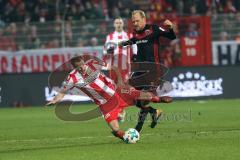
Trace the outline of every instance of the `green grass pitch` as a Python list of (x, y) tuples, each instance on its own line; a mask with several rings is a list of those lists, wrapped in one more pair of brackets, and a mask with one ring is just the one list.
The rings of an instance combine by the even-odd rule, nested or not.
[[(126, 144), (112, 136), (108, 127), (104, 120), (100, 118), (85, 122), (68, 122), (57, 119), (54, 113), (54, 108), (45, 109), (44, 107), (14, 108), (4, 108), (0, 109), (0, 160), (60, 160), (64, 159), (69, 160), (98, 160), (102, 159), (107, 160), (134, 160), (150, 159), (159, 160), (219, 160), (238, 160), (240, 157), (240, 100), (236, 99), (232, 100), (187, 101), (178, 101), (168, 104), (153, 105), (153, 106), (162, 108), (165, 112), (161, 123), (154, 129), (149, 128), (150, 119), (146, 122), (139, 142), (135, 144)], [(135, 125), (138, 108), (132, 107), (127, 109), (127, 120), (120, 126), (125, 130)], [(79, 112), (96, 107), (93, 105), (88, 105), (73, 106), (72, 112)]]

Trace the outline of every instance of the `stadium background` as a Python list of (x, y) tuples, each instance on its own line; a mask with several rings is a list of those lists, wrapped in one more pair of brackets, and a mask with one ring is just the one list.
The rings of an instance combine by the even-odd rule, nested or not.
[[(210, 160), (214, 159), (223, 160), (238, 160), (240, 156), (239, 150), (240, 146), (240, 106), (239, 82), (240, 78), (240, 27), (240, 0), (234, 0), (84, 0), (57, 0), (53, 1), (41, 0), (0, 0), (0, 160), (15, 160), (38, 159), (51, 160), (68, 159), (97, 160), (102, 159), (106, 160), (119, 159), (129, 160), (136, 159), (175, 159)], [(156, 23), (161, 26), (164, 19), (168, 18), (174, 22), (177, 39), (171, 42), (161, 38), (161, 57), (164, 64), (171, 69), (165, 78), (173, 84), (174, 89), (171, 93), (174, 98), (184, 100), (175, 100), (172, 104), (151, 105), (156, 108), (161, 107), (164, 111), (164, 115), (157, 127), (153, 130), (148, 126), (152, 119), (147, 119), (139, 142), (134, 145), (128, 145), (110, 135), (110, 131), (102, 117), (84, 122), (61, 121), (56, 116), (54, 107), (43, 107), (47, 100), (51, 99), (59, 88), (58, 84), (49, 89), (48, 77), (57, 67), (60, 78), (63, 72), (68, 69), (67, 65), (60, 66), (74, 54), (89, 54), (101, 58), (103, 45), (107, 34), (113, 30), (113, 18), (119, 16), (123, 17), (125, 21), (125, 29), (131, 32), (130, 14), (133, 9), (142, 9), (146, 12), (149, 23)], [(126, 121), (120, 127), (125, 130), (136, 125), (138, 110), (135, 106), (127, 109)], [(80, 102), (76, 105), (71, 106), (71, 114), (83, 113), (96, 108), (95, 104)], [(88, 100), (77, 96), (77, 101)]]
[[(161, 26), (164, 19), (169, 18), (175, 25), (174, 29), (177, 34), (177, 39), (171, 42), (166, 39), (161, 39), (161, 51), (160, 56), (163, 63), (172, 69), (166, 77), (166, 79), (174, 83), (175, 91), (171, 94), (175, 97), (188, 98), (234, 98), (239, 97), (239, 94), (235, 94), (239, 88), (239, 84), (233, 87), (232, 76), (227, 75), (234, 70), (238, 72), (240, 60), (240, 30), (238, 26), (240, 22), (239, 5), (240, 2), (236, 0), (206, 0), (202, 1), (198, 0), (142, 0), (138, 1), (118, 0), (117, 1), (105, 0), (100, 1), (94, 0), (89, 1), (81, 0), (59, 0), (50, 2), (45, 0), (33, 1), (11, 0), (9, 1), (0, 1), (1, 10), (0, 19), (0, 71), (1, 75), (0, 82), (0, 98), (1, 96), (0, 106), (19, 106), (42, 105), (48, 100), (50, 100), (56, 92), (49, 88), (47, 80), (49, 73), (55, 70), (70, 58), (73, 54), (90, 54), (102, 58), (102, 50), (106, 36), (109, 32), (114, 30), (113, 25), (113, 18), (120, 16), (125, 19), (125, 30), (131, 32), (130, 14), (133, 9), (142, 9), (146, 12), (147, 18), (149, 23), (155, 23)], [(240, 78), (238, 73), (233, 80), (237, 82)], [(225, 68), (226, 72), (219, 66), (229, 66)], [(221, 80), (215, 88), (215, 83), (219, 79)], [(67, 70), (68, 68), (61, 67), (60, 70)]]

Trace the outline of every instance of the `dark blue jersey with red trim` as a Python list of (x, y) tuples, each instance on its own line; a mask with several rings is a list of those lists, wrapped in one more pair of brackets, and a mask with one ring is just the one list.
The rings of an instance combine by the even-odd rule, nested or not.
[(140, 62), (153, 62), (158, 63), (160, 62), (159, 55), (159, 39), (161, 36), (169, 39), (172, 40), (176, 38), (176, 36), (173, 30), (173, 29), (166, 30), (163, 28), (153, 24), (154, 25), (147, 24), (146, 25), (143, 30), (139, 31), (135, 31), (133, 34), (133, 37), (129, 40), (123, 43), (122, 45), (126, 45), (137, 44), (137, 55), (134, 57), (135, 61)]

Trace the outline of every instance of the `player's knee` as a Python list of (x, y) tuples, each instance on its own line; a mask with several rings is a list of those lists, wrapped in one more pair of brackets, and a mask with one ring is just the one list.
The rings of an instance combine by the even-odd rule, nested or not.
[(143, 109), (144, 109), (147, 104), (149, 104), (149, 102), (147, 101), (137, 101), (136, 104), (137, 107)]
[(111, 120), (113, 121), (109, 122), (109, 125), (113, 132), (115, 132), (119, 131), (120, 128), (119, 127), (118, 121), (116, 120)]
[(137, 107), (141, 108), (142, 106), (142, 105), (141, 101), (137, 101), (136, 104)]

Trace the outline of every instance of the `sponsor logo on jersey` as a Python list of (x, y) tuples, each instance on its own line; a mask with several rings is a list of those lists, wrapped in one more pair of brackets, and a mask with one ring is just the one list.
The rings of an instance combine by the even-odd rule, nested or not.
[(146, 43), (148, 42), (148, 40), (139, 40), (135, 42), (137, 43), (135, 44)]
[(150, 35), (151, 33), (151, 31), (149, 30), (145, 30), (145, 34), (147, 35)]

